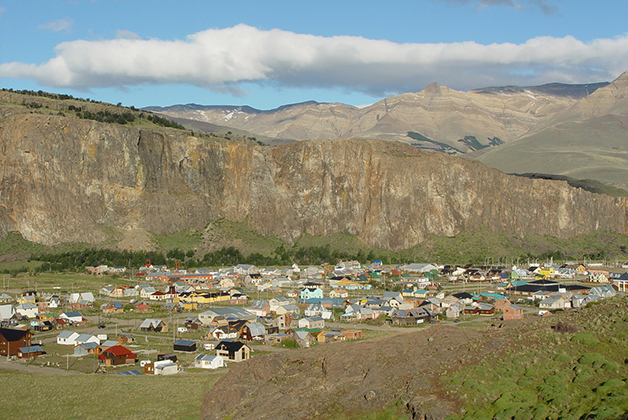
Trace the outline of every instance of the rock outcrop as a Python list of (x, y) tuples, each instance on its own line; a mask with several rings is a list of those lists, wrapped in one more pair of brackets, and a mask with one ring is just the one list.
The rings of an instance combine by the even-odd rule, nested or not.
[[(372, 340), (327, 344), (308, 349), (294, 350), (254, 357), (248, 361), (230, 365), (229, 372), (214, 385), (203, 401), (200, 417), (204, 420), (214, 420), (227, 418), (250, 419), (273, 419), (360, 418), (380, 412), (399, 401), (408, 419), (442, 419), (453, 412), (456, 404), (452, 397), (445, 398), (437, 392), (439, 373), (451, 367), (458, 368), (465, 353), (465, 346), (480, 336), (480, 331), (471, 328), (465, 329), (443, 326), (437, 326)], [(487, 346), (492, 344), (491, 351), (499, 352), (501, 344), (495, 333), (487, 332), (483, 339)]]
[(460, 231), (485, 226), (493, 230), (525, 235), (531, 233), (565, 237), (597, 230), (627, 232), (626, 201), (569, 187), (566, 183), (507, 176), (476, 162), (423, 151), (401, 143), (370, 140), (311, 141), (272, 147), (186, 135), (186, 131), (166, 129), (149, 130), (54, 115), (10, 113), (0, 121), (0, 234), (18, 230), (27, 239), (41, 243), (80, 242), (98, 243), (107, 237), (107, 228), (136, 229), (162, 234), (189, 228), (202, 229), (209, 221), (224, 218), (235, 221), (245, 221), (260, 234), (277, 236), (292, 243), (302, 234), (331, 235), (340, 232), (357, 235), (372, 247), (399, 250), (413, 246), (431, 234), (452, 236)]

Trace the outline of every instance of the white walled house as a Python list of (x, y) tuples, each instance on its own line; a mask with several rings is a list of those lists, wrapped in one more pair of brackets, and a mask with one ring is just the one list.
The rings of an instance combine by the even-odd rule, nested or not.
[(31, 303), (23, 303), (21, 304), (16, 306), (15, 309), (16, 313), (20, 315), (21, 316), (29, 318), (33, 318), (37, 317), (39, 310), (37, 306)]
[(202, 354), (195, 357), (194, 368), (212, 369), (216, 369), (224, 366), (224, 359), (222, 356), (214, 355), (208, 355)]
[(74, 346), (77, 344), (75, 340), (81, 335), (74, 331), (62, 331), (56, 338), (57, 344), (64, 345), (70, 345)]

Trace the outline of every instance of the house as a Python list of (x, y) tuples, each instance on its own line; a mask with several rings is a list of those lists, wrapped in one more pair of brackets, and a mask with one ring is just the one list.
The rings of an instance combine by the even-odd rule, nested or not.
[(331, 291), (330, 290), (329, 297), (332, 298), (348, 298), (349, 296), (349, 294), (347, 290), (343, 289), (335, 289)]
[(414, 325), (422, 323), (431, 321), (436, 315), (425, 308), (421, 307), (416, 309), (406, 310), (395, 309), (390, 313), (391, 323), (395, 325)]
[(72, 345), (72, 346), (76, 345), (76, 339), (80, 334), (74, 331), (69, 331), (65, 330), (58, 334), (56, 338), (57, 344), (66, 345)]
[(142, 302), (143, 303), (138, 303), (135, 308), (135, 312), (140, 313), (152, 313), (153, 311), (152, 307), (147, 304)]
[(293, 338), (299, 347), (307, 348), (308, 347), (315, 343), (315, 339), (313, 335), (309, 332), (305, 330), (297, 330), (293, 332)]
[(317, 335), (317, 341), (322, 343), (326, 343), (338, 341), (345, 341), (346, 337), (340, 328), (332, 328), (331, 330), (326, 332), (322, 332)]
[(272, 319), (271, 324), (273, 326), (281, 330), (285, 329), (286, 327), (290, 325), (291, 319), (291, 315), (289, 314), (284, 314), (286, 315), (281, 315), (276, 318)]
[(118, 337), (118, 342), (122, 344), (131, 344), (135, 342), (135, 338), (132, 335), (128, 334), (119, 334)]
[(216, 347), (216, 354), (223, 357), (226, 360), (237, 362), (241, 362), (250, 358), (250, 347), (242, 342), (236, 341), (221, 341)]
[(504, 298), (495, 301), (494, 305), (497, 311), (498, 310), (503, 311), (504, 309), (512, 304), (508, 298)]
[(346, 330), (344, 333), (347, 340), (354, 340), (365, 337), (364, 336), (364, 332), (360, 330)]
[(239, 293), (230, 293), (230, 304), (233, 305), (240, 305), (245, 304), (247, 303), (249, 298), (246, 294), (238, 292)]
[(108, 314), (124, 313), (124, 308), (120, 302), (111, 302), (101, 305), (101, 309), (103, 313)]
[(75, 343), (78, 344), (89, 342), (93, 342), (99, 344), (100, 344), (100, 340), (95, 336), (90, 334), (79, 334), (74, 340)]
[(288, 305), (279, 306), (275, 312), (276, 315), (295, 314), (301, 313), (300, 312), (300, 308), (295, 304), (286, 304)]
[(224, 357), (215, 355), (214, 356), (205, 354), (200, 354), (195, 358), (194, 365), (195, 368), (212, 369), (216, 369), (224, 366)]
[(428, 263), (412, 263), (399, 267), (400, 271), (408, 273), (425, 273), (430, 272), (435, 270), (438, 271), (438, 266), (434, 264)]
[(295, 299), (291, 299), (284, 297), (279, 296), (281, 297), (272, 298), (267, 302), (269, 302), (270, 310), (271, 313), (276, 313), (278, 308), (282, 306), (291, 305), (297, 303), (293, 300)]
[(240, 335), (243, 340), (250, 341), (264, 341), (264, 336), (265, 338), (266, 333), (264, 325), (258, 322), (249, 323), (244, 326), (241, 331)]
[(6, 304), (8, 305), (0, 305), (0, 321), (7, 321), (14, 318), (16, 314), (15, 308), (10, 304)]
[(49, 331), (53, 329), (54, 327), (51, 321), (40, 321), (38, 324), (33, 326), (34, 331), (40, 332)]
[(58, 314), (50, 312), (46, 313), (39, 313), (38, 315), (38, 319), (43, 322), (49, 322), (51, 323), (55, 321), (58, 316)]
[(253, 313), (259, 317), (266, 317), (270, 312), (270, 304), (268, 300), (254, 300), (250, 309), (248, 309), (249, 311)]
[(126, 364), (132, 364), (136, 363), (137, 355), (133, 353), (127, 348), (120, 345), (115, 345), (104, 350), (98, 357), (99, 363), (105, 366), (112, 366)]
[(463, 313), (466, 314), (472, 314), (474, 315), (479, 313), (479, 308), (476, 306), (465, 306), (463, 309)]
[(332, 311), (331, 311), (320, 303), (312, 303), (305, 309), (304, 314), (307, 317), (315, 316), (319, 316), (325, 319), (331, 319), (333, 315)]
[(172, 361), (173, 362), (177, 362), (178, 360), (178, 356), (172, 353), (161, 353), (157, 355), (157, 361), (168, 360)]
[(161, 375), (170, 375), (179, 373), (179, 368), (178, 364), (170, 360), (155, 361), (157, 362), (146, 363), (144, 366), (144, 374)]
[(32, 303), (23, 303), (16, 306), (15, 309), (16, 312), (19, 316), (29, 318), (36, 318), (39, 311), (39, 310), (38, 306)]
[(563, 309), (571, 307), (570, 299), (569, 301), (562, 296), (558, 296), (554, 295), (550, 297), (543, 300), (539, 303), (539, 309)]
[(173, 350), (175, 351), (188, 352), (195, 352), (197, 349), (197, 345), (195, 341), (189, 340), (179, 339), (173, 343)]
[(0, 356), (17, 356), (19, 351), (20, 347), (27, 347), (31, 346), (31, 340), (33, 333), (27, 330), (20, 330), (5, 328), (0, 328)]
[(140, 330), (147, 332), (168, 332), (168, 327), (166, 323), (160, 319), (145, 319), (139, 326)]
[(615, 296), (617, 293), (613, 287), (609, 284), (602, 286), (592, 287), (589, 292), (589, 295), (594, 296), (598, 298), (606, 298)]
[(184, 326), (189, 330), (199, 330), (202, 326), (202, 324), (198, 318), (192, 317), (188, 317), (184, 322)]
[(20, 347), (18, 350), (17, 357), (20, 358), (33, 358), (47, 353), (42, 349), (41, 345), (31, 345), (33, 346)]
[(62, 319), (71, 324), (83, 322), (85, 320), (84, 319), (81, 313), (76, 311), (74, 312), (68, 312), (62, 313), (58, 318)]
[(221, 340), (238, 338), (240, 331), (239, 329), (233, 328), (228, 325), (224, 325), (220, 326), (217, 326), (209, 328), (204, 338)]
[(480, 315), (489, 316), (494, 314), (495, 312), (495, 306), (489, 304), (483, 303), (479, 303), (478, 306), (478, 312)]
[(228, 320), (248, 320), (252, 321), (256, 319), (256, 315), (240, 307), (232, 306), (227, 307), (221, 307), (208, 310), (199, 314), (198, 318), (205, 326), (214, 324), (225, 325)]
[(11, 303), (14, 301), (13, 297), (12, 297), (6, 293), (1, 293), (0, 296), (0, 303)]
[(101, 348), (99, 344), (94, 342), (86, 342), (84, 343), (78, 344), (74, 347), (73, 351), (75, 356), (84, 356), (90, 354), (99, 354)]
[(76, 304), (81, 302), (82, 301), (87, 302), (82, 305), (85, 306), (91, 306), (93, 303), (95, 299), (92, 292), (84, 292), (82, 293), (73, 293), (70, 295), (69, 302), (71, 304)]
[(266, 344), (273, 345), (281, 345), (285, 340), (293, 338), (292, 337), (292, 335), (287, 333), (267, 333), (265, 340)]
[(299, 320), (298, 323), (299, 328), (319, 328), (321, 329), (325, 327), (325, 321), (322, 317), (318, 316), (313, 316), (315, 317), (305, 317)]
[(35, 304), (37, 300), (37, 292), (35, 291), (24, 291), (17, 299), (17, 303), (19, 304), (26, 303), (30, 303)]
[(119, 341), (113, 340), (105, 340), (105, 341), (101, 343), (101, 349), (106, 349), (110, 347), (112, 347), (116, 345), (124, 345), (124, 343), (120, 343)]
[(502, 319), (505, 320), (523, 319), (523, 309), (517, 305), (511, 304), (503, 309), (503, 315)]
[(451, 318), (455, 319), (459, 317), (462, 312), (463, 307), (459, 304), (455, 304), (457, 305), (452, 305), (448, 307), (445, 311), (445, 314), (447, 318)]
[(300, 292), (300, 301), (304, 301), (308, 299), (323, 298), (323, 290), (319, 288), (315, 287), (304, 287)]
[(141, 285), (139, 286), (140, 292), (140, 297), (143, 299), (150, 299), (151, 295), (157, 291), (154, 287), (147, 285)]

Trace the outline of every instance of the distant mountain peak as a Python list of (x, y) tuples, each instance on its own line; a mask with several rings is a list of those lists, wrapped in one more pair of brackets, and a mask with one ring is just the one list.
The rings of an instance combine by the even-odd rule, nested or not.
[(429, 84), (420, 92), (427, 94), (434, 95), (439, 95), (441, 94), (441, 90), (440, 86), (437, 82), (433, 82)]

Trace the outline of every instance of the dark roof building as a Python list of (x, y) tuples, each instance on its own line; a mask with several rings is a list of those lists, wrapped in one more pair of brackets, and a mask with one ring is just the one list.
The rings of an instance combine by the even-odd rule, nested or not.
[(0, 355), (5, 356), (17, 356), (20, 347), (27, 347), (31, 346), (31, 342), (32, 332), (25, 330), (20, 330), (5, 328), (0, 328)]

